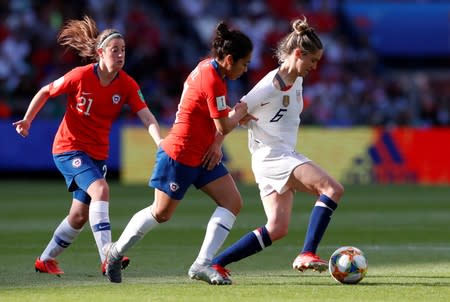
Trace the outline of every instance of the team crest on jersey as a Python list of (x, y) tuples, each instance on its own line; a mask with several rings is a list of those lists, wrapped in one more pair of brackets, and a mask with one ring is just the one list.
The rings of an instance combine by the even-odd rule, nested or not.
[(289, 95), (284, 95), (282, 101), (282, 103), (284, 107), (288, 107), (290, 102), (290, 98)]
[(226, 99), (225, 96), (220, 96), (216, 97), (216, 103), (218, 111), (221, 111), (226, 109), (227, 107), (226, 103)]
[(78, 157), (76, 159), (75, 157), (72, 161), (72, 167), (75, 168), (79, 168), (82, 164), (82, 159)]
[(113, 104), (117, 104), (119, 103), (121, 99), (120, 95), (116, 94), (112, 96), (112, 100)]
[(172, 192), (176, 192), (179, 188), (179, 185), (177, 183), (171, 182), (169, 185), (169, 187)]

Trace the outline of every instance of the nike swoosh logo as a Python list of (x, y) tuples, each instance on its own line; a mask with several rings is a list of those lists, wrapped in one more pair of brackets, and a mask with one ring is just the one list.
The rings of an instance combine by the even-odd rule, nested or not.
[(271, 103), (269, 102), (265, 102), (267, 103), (263, 103), (259, 104), (261, 105), (261, 107), (266, 105)]
[(82, 95), (90, 95), (93, 93), (87, 92), (82, 92)]

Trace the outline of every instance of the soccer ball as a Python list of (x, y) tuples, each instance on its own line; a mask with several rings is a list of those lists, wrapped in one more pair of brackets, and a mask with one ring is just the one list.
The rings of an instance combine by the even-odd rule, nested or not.
[(332, 277), (337, 281), (341, 283), (348, 284), (355, 284), (362, 280), (366, 274), (368, 269), (368, 263), (366, 258), (361, 250), (355, 247), (349, 246), (344, 246), (336, 250), (331, 256), (329, 262), (329, 270)]

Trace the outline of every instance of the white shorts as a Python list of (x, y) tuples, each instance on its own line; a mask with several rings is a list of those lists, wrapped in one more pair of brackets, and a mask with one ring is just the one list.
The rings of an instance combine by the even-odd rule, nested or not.
[(305, 156), (295, 151), (287, 150), (275, 150), (267, 148), (261, 148), (253, 153), (252, 158), (252, 169), (260, 191), (261, 198), (275, 191), (280, 194), (284, 193), (287, 189), (286, 184), (293, 170), (298, 166), (307, 162), (312, 161)]

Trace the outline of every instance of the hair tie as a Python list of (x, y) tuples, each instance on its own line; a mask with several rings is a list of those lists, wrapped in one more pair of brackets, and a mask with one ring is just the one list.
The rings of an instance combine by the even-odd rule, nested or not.
[(118, 32), (112, 32), (112, 33), (105, 37), (102, 42), (98, 45), (97, 49), (103, 48), (111, 39), (116, 38), (118, 37), (123, 38), (121, 34)]

